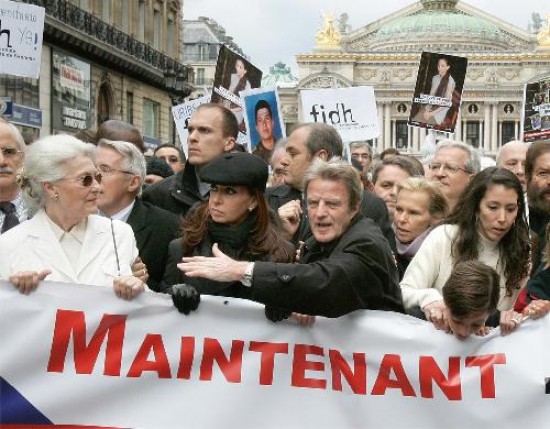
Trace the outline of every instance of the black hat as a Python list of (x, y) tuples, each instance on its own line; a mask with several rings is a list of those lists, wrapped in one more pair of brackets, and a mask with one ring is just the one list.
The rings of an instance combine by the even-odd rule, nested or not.
[(239, 185), (244, 186), (262, 191), (265, 191), (268, 174), (268, 165), (260, 157), (244, 152), (232, 152), (220, 156), (201, 168), (200, 173), (200, 177), (203, 182), (226, 185)]
[(147, 175), (151, 174), (159, 176), (164, 178), (174, 175), (173, 171), (169, 165), (162, 159), (158, 158), (152, 158), (147, 162), (146, 171)]

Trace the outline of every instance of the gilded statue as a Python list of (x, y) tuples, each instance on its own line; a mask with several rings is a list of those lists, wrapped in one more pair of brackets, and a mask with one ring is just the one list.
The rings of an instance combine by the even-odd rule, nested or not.
[(332, 13), (325, 14), (323, 10), (321, 12), (324, 23), (323, 28), (317, 32), (316, 38), (318, 46), (323, 46), (327, 47), (338, 46), (340, 43), (341, 38), (341, 34), (334, 26), (334, 17)]
[(550, 14), (547, 14), (546, 19), (547, 17), (547, 21), (545, 26), (541, 28), (541, 31), (539, 32), (537, 38), (538, 36), (539, 45), (547, 47), (550, 47)]

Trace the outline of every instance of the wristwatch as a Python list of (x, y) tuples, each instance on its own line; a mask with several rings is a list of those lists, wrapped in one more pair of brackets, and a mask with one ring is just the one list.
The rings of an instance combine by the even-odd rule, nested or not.
[(251, 287), (252, 285), (253, 272), (254, 266), (254, 262), (250, 262), (246, 267), (244, 273), (241, 278), (240, 282), (245, 286), (247, 287)]

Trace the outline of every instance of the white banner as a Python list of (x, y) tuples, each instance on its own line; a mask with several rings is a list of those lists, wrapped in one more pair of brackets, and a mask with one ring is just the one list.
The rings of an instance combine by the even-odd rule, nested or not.
[(19, 2), (0, 0), (0, 73), (10, 74), (18, 76), (38, 78), (40, 74), (41, 55), (45, 12), (44, 8)]
[(304, 90), (300, 92), (303, 122), (321, 122), (332, 126), (338, 131), (344, 142), (348, 142), (372, 139), (380, 136), (379, 123), (373, 87), (364, 86), (347, 88), (310, 90)]
[(0, 282), (0, 382), (0, 423), (47, 423), (142, 428), (341, 428), (345, 427), (386, 428), (485, 428), (547, 427), (550, 410), (550, 395), (545, 394), (545, 377), (550, 376), (550, 316), (538, 321), (526, 320), (515, 334), (502, 338), (497, 330), (484, 338), (477, 337), (462, 341), (434, 329), (431, 324), (402, 315), (376, 311), (359, 311), (338, 319), (318, 318), (313, 328), (304, 328), (290, 321), (274, 324), (264, 318), (263, 306), (241, 300), (205, 296), (198, 311), (189, 316), (178, 314), (168, 296), (146, 293), (130, 302), (117, 299), (109, 288), (44, 282), (31, 296), (22, 295), (7, 282)]

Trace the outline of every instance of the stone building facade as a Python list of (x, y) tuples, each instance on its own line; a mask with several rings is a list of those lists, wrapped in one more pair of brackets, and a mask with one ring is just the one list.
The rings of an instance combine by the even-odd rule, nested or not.
[[(35, 137), (60, 132), (76, 132), (82, 129), (94, 129), (106, 119), (120, 119), (134, 124), (140, 129), (149, 147), (172, 140), (173, 128), (171, 96), (176, 89), (167, 87), (165, 75), (175, 75), (184, 84), (179, 87), (190, 91), (188, 81), (193, 71), (183, 64), (183, 0), (24, 0), (23, 2), (45, 7), (46, 12), (40, 76), (39, 80), (0, 75), (0, 95), (11, 97), (14, 103), (22, 108), (22, 113), (11, 120), (27, 132), (32, 131)], [(40, 117), (28, 122), (28, 111)]]
[(300, 120), (299, 91), (303, 89), (360, 86), (374, 86), (381, 134), (373, 143), (377, 152), (392, 146), (411, 153), (419, 153), (427, 134), (425, 129), (406, 126), (417, 76), (421, 51), (444, 53), (467, 57), (469, 61), (461, 107), (454, 138), (462, 140), (482, 149), (485, 153), (494, 154), (503, 143), (521, 136), (521, 114), (524, 85), (537, 77), (550, 75), (550, 45), (548, 36), (533, 34), (486, 13), (465, 2), (454, 0), (421, 0), (390, 15), (350, 32), (341, 33), (333, 27), (332, 39), (325, 37), (322, 29), (317, 36), (317, 46), (311, 53), (296, 55), (300, 79), (295, 88), (279, 89), (285, 122), (290, 126)]

